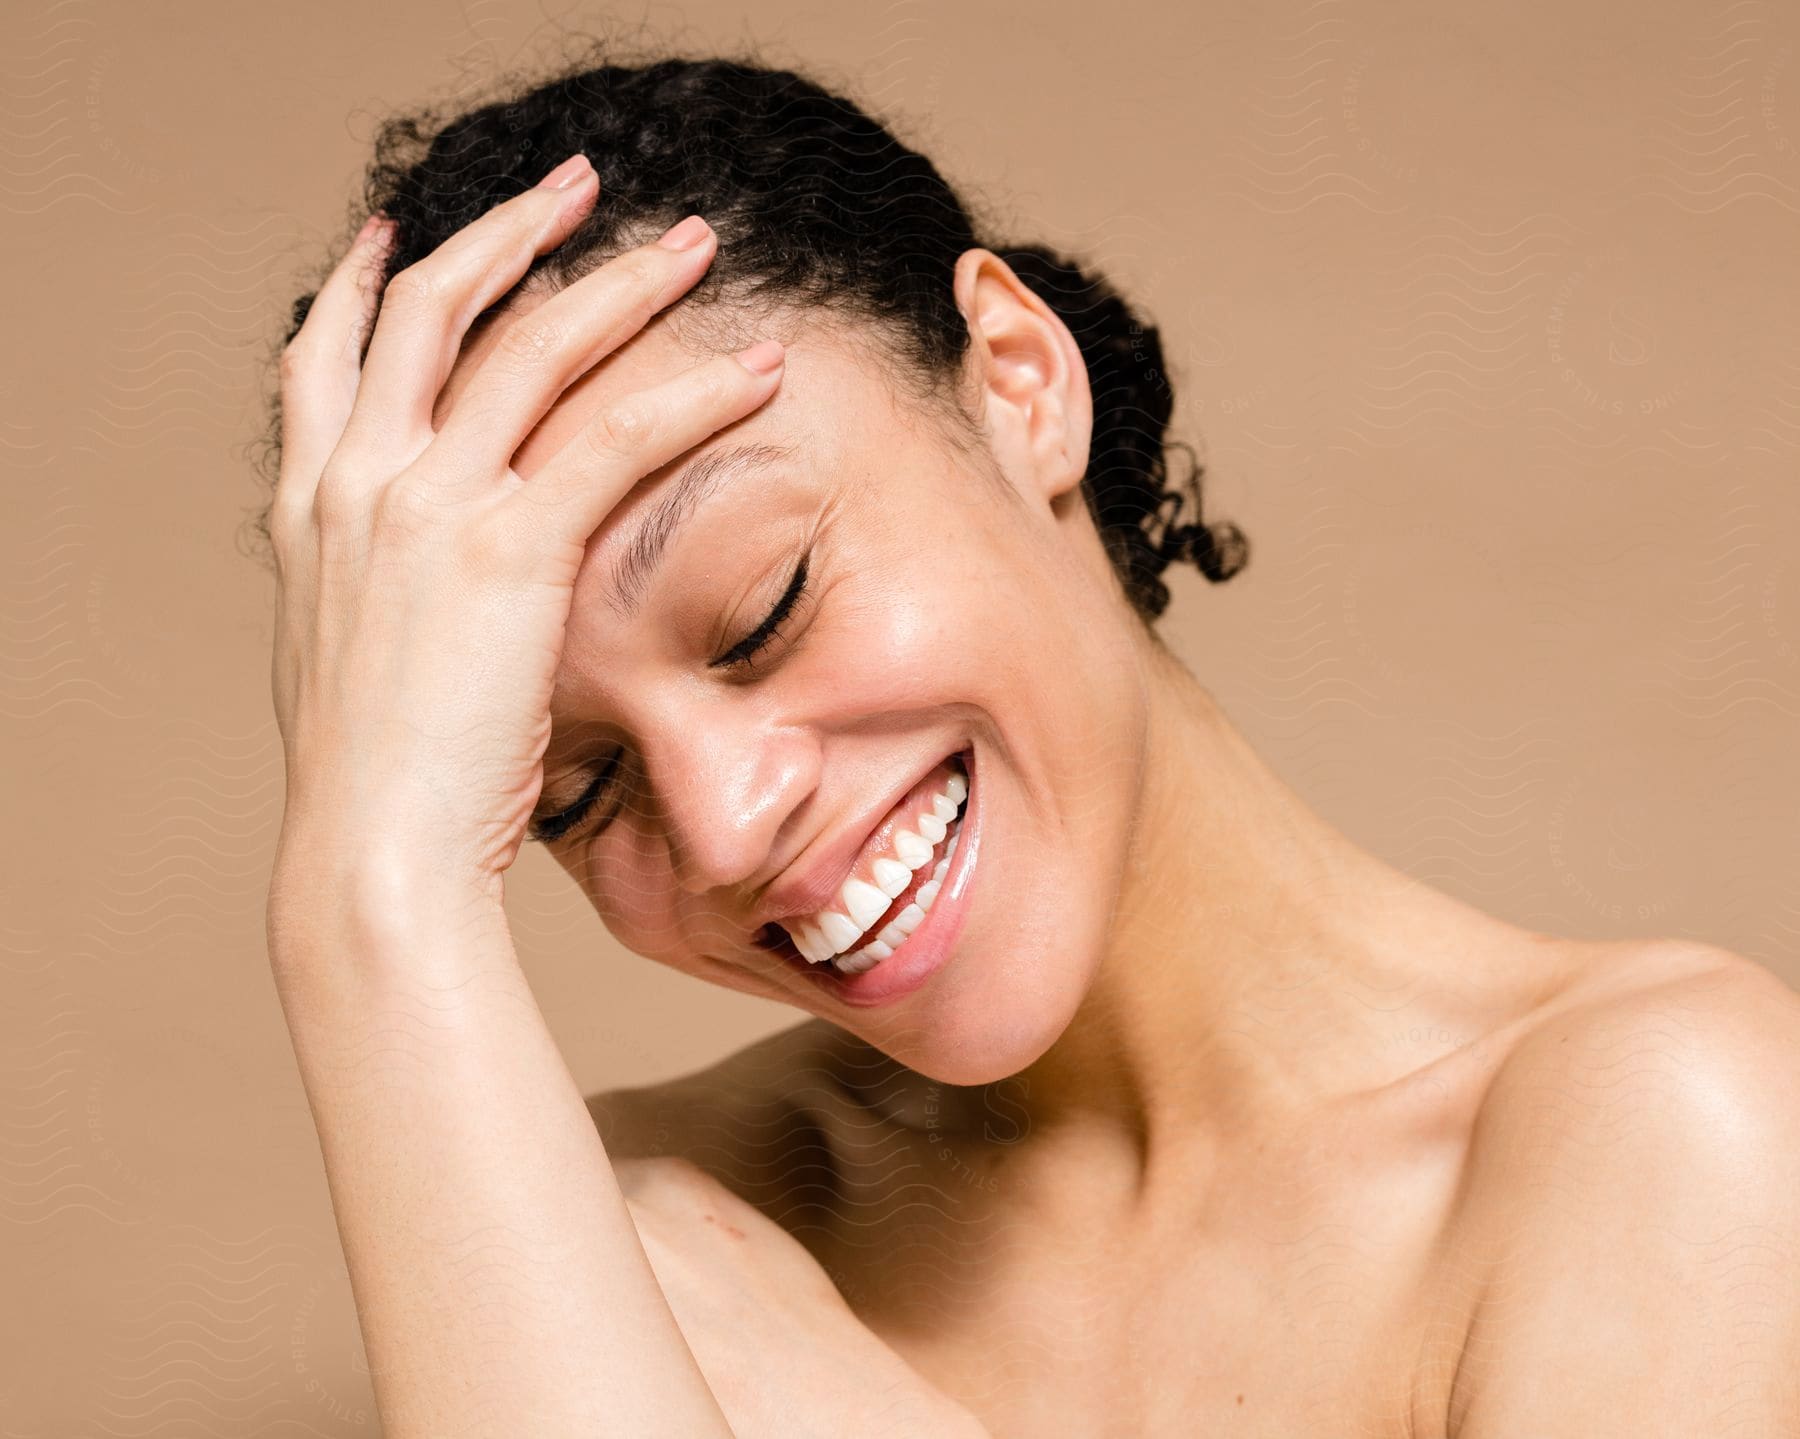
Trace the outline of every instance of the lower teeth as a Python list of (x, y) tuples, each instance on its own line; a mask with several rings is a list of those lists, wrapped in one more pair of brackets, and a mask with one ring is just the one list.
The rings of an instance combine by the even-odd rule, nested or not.
[[(946, 875), (960, 835), (960, 826), (966, 806), (966, 798), (964, 807), (952, 821), (944, 854), (935, 865), (927, 882), (916, 892), (909, 908), (916, 906), (921, 912), (920, 919), (905, 936), (895, 936), (897, 943), (889, 944), (878, 938), (858, 949), (837, 955), (829, 963), (840, 973), (848, 976), (865, 972), (903, 947), (911, 933), (915, 932), (934, 903)], [(896, 920), (880, 933), (887, 936), (893, 932)]]

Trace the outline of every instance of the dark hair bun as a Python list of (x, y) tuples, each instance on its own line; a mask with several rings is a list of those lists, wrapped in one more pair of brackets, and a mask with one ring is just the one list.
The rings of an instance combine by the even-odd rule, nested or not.
[[(1093, 430), (1084, 488), (1090, 509), (1135, 609), (1152, 620), (1165, 610), (1171, 596), (1160, 575), (1172, 563), (1193, 563), (1212, 582), (1230, 579), (1248, 562), (1249, 541), (1234, 524), (1201, 520), (1203, 467), (1190, 446), (1164, 438), (1174, 402), (1157, 327), (1142, 320), (1104, 279), (1086, 273), (1073, 261), (1039, 244), (994, 249), (1068, 326), (1087, 365), (1093, 405)], [(1168, 486), (1168, 453), (1174, 449), (1187, 457), (1177, 485)], [(1175, 523), (1183, 502), (1192, 504), (1194, 519)]]

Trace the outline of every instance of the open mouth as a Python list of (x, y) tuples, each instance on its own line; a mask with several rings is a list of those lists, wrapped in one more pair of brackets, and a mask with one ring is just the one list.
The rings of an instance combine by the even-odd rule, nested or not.
[(925, 920), (937, 900), (952, 864), (971, 795), (970, 752), (966, 750), (946, 758), (951, 777), (939, 792), (928, 797), (913, 826), (896, 831), (892, 849), (875, 863), (878, 890), (873, 883), (853, 879), (847, 883), (850, 899), (797, 928), (798, 938), (781, 924), (766, 924), (753, 941), (761, 948), (784, 955), (816, 982), (848, 981), (895, 959)]

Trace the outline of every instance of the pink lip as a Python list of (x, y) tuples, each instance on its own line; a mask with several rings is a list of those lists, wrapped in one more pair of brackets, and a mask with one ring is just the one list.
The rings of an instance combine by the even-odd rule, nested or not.
[(795, 954), (794, 961), (804, 967), (807, 979), (838, 1001), (856, 1008), (872, 1008), (891, 1003), (917, 990), (946, 962), (962, 930), (968, 909), (968, 894), (981, 843), (983, 819), (973, 746), (963, 753), (969, 780), (969, 794), (960, 828), (957, 849), (938, 896), (920, 924), (893, 955), (858, 975), (844, 976), (827, 964), (812, 966)]

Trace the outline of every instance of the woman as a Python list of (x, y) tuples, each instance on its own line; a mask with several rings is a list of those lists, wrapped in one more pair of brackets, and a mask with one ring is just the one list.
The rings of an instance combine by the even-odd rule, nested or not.
[[(1170, 562), (1228, 579), (1246, 553), (1231, 527), (1172, 523), (1159, 336), (1101, 283), (1042, 248), (988, 244), (937, 171), (851, 104), (790, 73), (725, 62), (582, 65), (453, 120), (391, 123), (371, 178), (372, 221), (298, 315), (282, 358), (280, 469), (268, 521), (281, 581), (274, 687), (290, 781), (269, 906), (270, 955), (315, 1117), (387, 1433), (763, 1435), (1615, 1434), (1788, 1433), (1800, 1422), (1798, 1002), (1769, 972), (1693, 942), (1582, 942), (1519, 930), (1398, 873), (1332, 830), (1266, 767), (1155, 633)], [(703, 980), (790, 1003), (811, 1018), (691, 1078), (582, 1101), (516, 963), (501, 905), (503, 876), (528, 836), (547, 845), (625, 947)]]

